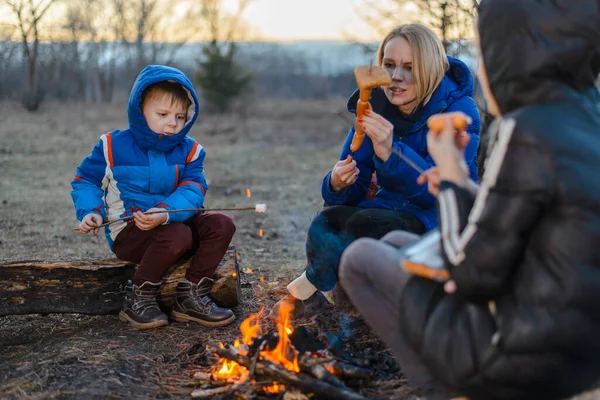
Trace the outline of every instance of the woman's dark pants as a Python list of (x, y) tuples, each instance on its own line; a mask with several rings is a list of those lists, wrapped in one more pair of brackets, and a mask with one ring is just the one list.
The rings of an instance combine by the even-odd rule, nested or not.
[(329, 291), (333, 289), (338, 280), (338, 270), (342, 253), (354, 240), (364, 237), (379, 239), (389, 232), (399, 230), (420, 234), (425, 232), (425, 226), (417, 217), (406, 211), (397, 211), (385, 209), (371, 208), (366, 209), (357, 207), (336, 205), (325, 208), (315, 216), (308, 230), (306, 244), (307, 264), (306, 275), (309, 281), (320, 291)]

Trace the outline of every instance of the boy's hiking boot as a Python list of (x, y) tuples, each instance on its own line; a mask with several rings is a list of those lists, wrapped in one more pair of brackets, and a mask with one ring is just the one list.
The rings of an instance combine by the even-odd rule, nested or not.
[(193, 321), (208, 327), (217, 327), (227, 325), (235, 320), (235, 315), (230, 309), (222, 308), (216, 305), (209, 295), (213, 281), (212, 279), (205, 277), (197, 284), (187, 281), (178, 282), (177, 288), (176, 301), (172, 312), (172, 316), (175, 320), (180, 322), (187, 321)]
[(134, 284), (128, 280), (127, 291), (125, 298), (123, 310), (119, 314), (119, 318), (123, 321), (129, 322), (135, 327), (139, 329), (149, 329), (168, 325), (168, 317), (160, 310), (156, 299), (161, 287), (160, 283), (152, 283), (147, 281), (139, 286)]

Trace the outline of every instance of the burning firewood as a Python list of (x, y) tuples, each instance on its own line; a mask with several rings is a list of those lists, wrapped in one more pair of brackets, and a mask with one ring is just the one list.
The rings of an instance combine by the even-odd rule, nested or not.
[[(300, 389), (306, 394), (315, 394), (320, 397), (330, 399), (363, 399), (360, 395), (351, 391), (341, 379), (345, 378), (356, 380), (371, 379), (371, 371), (347, 363), (330, 351), (325, 341), (320, 340), (319, 336), (304, 327), (294, 328), (289, 318), (293, 309), (293, 302), (280, 302), (276, 319), (277, 331), (263, 334), (260, 324), (260, 317), (264, 310), (252, 315), (242, 322), (240, 329), (243, 337), (232, 345), (226, 346), (220, 343), (219, 347), (208, 350), (221, 357), (221, 363), (212, 374), (212, 379), (239, 384), (243, 383), (256, 386), (255, 377), (271, 379), (271, 386), (262, 386), (258, 389), (266, 393), (282, 393), (288, 391), (288, 387)], [(328, 344), (336, 341), (331, 337)]]
[(317, 378), (335, 387), (343, 389), (347, 389), (346, 385), (338, 378), (327, 370), (325, 366), (321, 364), (314, 364), (305, 370), (310, 373)]
[[(299, 388), (306, 393), (313, 393), (321, 397), (329, 399), (350, 400), (364, 400), (364, 397), (347, 389), (337, 387), (313, 377), (305, 373), (299, 373), (285, 368), (267, 360), (258, 360), (255, 369), (257, 375), (269, 377), (278, 382), (283, 382)], [(226, 359), (237, 362), (236, 363), (249, 369), (251, 367), (252, 361), (249, 357), (243, 356), (225, 348), (212, 348), (210, 351)]]
[(372, 374), (371, 370), (350, 364), (346, 363), (342, 361), (336, 361), (331, 364), (332, 371), (334, 375), (339, 376), (343, 379), (370, 380), (372, 379)]

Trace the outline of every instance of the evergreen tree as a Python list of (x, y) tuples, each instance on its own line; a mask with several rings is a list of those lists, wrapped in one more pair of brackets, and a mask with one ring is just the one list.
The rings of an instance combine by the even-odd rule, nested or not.
[(203, 97), (209, 105), (213, 107), (219, 114), (229, 110), (234, 99), (251, 89), (252, 79), (251, 73), (235, 62), (236, 47), (234, 42), (219, 44), (215, 39), (206, 45), (203, 49), (204, 59), (199, 61), (199, 68), (196, 75), (196, 80), (198, 84), (202, 89)]

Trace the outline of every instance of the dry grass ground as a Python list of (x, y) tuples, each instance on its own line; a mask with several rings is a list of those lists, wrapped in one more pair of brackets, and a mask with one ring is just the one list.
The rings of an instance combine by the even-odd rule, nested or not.
[[(176, 324), (154, 331), (138, 332), (121, 323), (115, 316), (57, 315), (0, 317), (0, 398), (49, 399), (53, 398), (106, 399), (186, 398), (199, 383), (193, 379), (194, 372), (210, 368), (216, 360), (205, 348), (220, 341), (230, 343), (239, 335), (239, 322), (262, 306), (268, 308), (284, 294), (285, 284), (302, 270), (305, 262), (304, 238), (312, 216), (321, 207), (320, 184), (322, 177), (334, 164), (348, 127), (334, 112), (344, 107), (345, 101), (341, 99), (322, 102), (270, 101), (253, 105), (244, 118), (240, 112), (226, 117), (204, 116), (191, 133), (207, 150), (206, 172), (210, 185), (206, 207), (246, 206), (265, 201), (269, 208), (266, 215), (232, 211), (238, 229), (234, 240), (241, 257), (241, 267), (254, 269), (254, 274), (242, 275), (243, 303), (235, 309), (238, 319), (230, 327), (208, 330), (194, 324)], [(102, 133), (127, 125), (125, 105), (69, 104), (46, 103), (41, 112), (31, 115), (12, 102), (0, 104), (0, 259), (41, 259), (112, 256), (103, 237), (82, 236), (72, 230), (76, 223), (69, 193), (71, 179), (79, 162), (87, 155)], [(359, 320), (338, 313), (334, 315), (322, 315), (304, 322), (308, 327), (338, 334), (344, 341), (346, 350), (376, 360), (377, 382), (360, 390), (369, 398), (413, 398), (382, 345)], [(592, 393), (579, 399), (598, 398)], [(246, 188), (251, 189), (252, 198), (246, 196)], [(265, 232), (262, 238), (257, 234), (260, 228)]]

